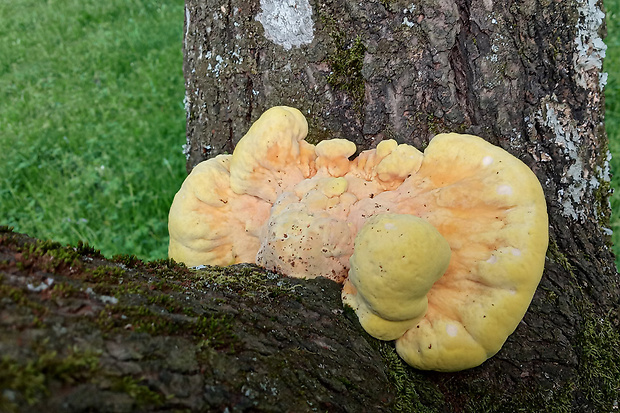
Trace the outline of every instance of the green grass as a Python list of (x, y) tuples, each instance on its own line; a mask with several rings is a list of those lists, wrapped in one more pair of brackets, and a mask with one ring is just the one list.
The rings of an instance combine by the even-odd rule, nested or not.
[(180, 148), (185, 141), (184, 87), (182, 71), (183, 0), (13, 0), (0, 2), (0, 223), (37, 237), (72, 243), (82, 240), (96, 246), (106, 255), (129, 253), (150, 259), (165, 257), (167, 252), (167, 212), (173, 196), (185, 176), (184, 159)]
[(608, 45), (607, 56), (604, 62), (604, 71), (608, 72), (608, 82), (605, 90), (606, 108), (605, 124), (609, 139), (609, 147), (612, 154), (612, 160), (610, 166), (613, 175), (611, 185), (615, 192), (611, 198), (612, 215), (611, 220), (611, 227), (614, 232), (612, 237), (616, 259), (616, 265), (620, 267), (620, 149), (620, 1), (616, 0), (605, 1), (605, 7), (607, 15), (606, 19), (608, 35), (604, 42)]

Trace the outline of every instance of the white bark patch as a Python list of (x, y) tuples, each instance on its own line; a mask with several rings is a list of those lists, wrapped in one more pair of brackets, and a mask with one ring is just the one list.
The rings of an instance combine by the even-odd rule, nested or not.
[[(404, 16), (402, 24), (406, 26), (411, 28), (412, 27), (416, 24), (415, 22), (416, 18), (414, 16), (416, 5), (412, 3), (409, 7), (403, 10)], [(409, 20), (410, 16), (412, 20)]]
[(575, 39), (576, 51), (573, 58), (573, 61), (576, 73), (576, 80), (579, 85), (587, 89), (589, 80), (594, 80), (599, 83), (599, 87), (603, 88), (606, 82), (607, 77), (602, 75), (598, 77), (606, 52), (606, 46), (599, 34), (599, 30), (603, 22), (605, 15), (598, 6), (598, 0), (580, 0), (578, 9), (579, 15), (579, 21), (577, 25), (577, 34)]
[(587, 190), (583, 175), (584, 167), (582, 159), (579, 155), (578, 148), (580, 138), (579, 133), (575, 125), (565, 116), (563, 108), (558, 111), (547, 102), (546, 109), (546, 125), (554, 131), (557, 145), (563, 148), (567, 158), (574, 161), (562, 177), (561, 182), (571, 184), (567, 191), (561, 188), (558, 192), (558, 197), (564, 209), (564, 215), (572, 218), (576, 220), (579, 218), (583, 219), (585, 211), (580, 205), (582, 197), (584, 197)]
[(190, 17), (190, 12), (187, 6), (185, 7), (186, 29), (184, 39), (185, 47), (187, 51), (187, 42), (189, 31), (190, 23), (191, 15)]
[[(191, 149), (191, 142), (188, 135), (186, 133), (186, 143), (182, 145), (182, 152), (185, 156), (186, 157), (186, 161), (189, 160)], [(185, 92), (185, 96), (183, 101), (184, 105), (184, 108), (186, 116), (186, 121), (188, 120), (190, 113), (190, 96), (189, 96), (187, 88), (186, 88)]]
[(312, 18), (312, 9), (308, 0), (260, 0), (262, 11), (256, 16), (256, 20), (260, 22), (264, 28), (266, 38), (288, 50), (293, 47), (298, 47), (304, 44), (311, 43), (314, 38), (314, 24)]
[(563, 208), (563, 214), (573, 220), (583, 222), (586, 218), (586, 211), (583, 202), (600, 184), (597, 178), (588, 174), (581, 153), (582, 139), (580, 135), (580, 128), (572, 118), (570, 109), (566, 104), (548, 101), (545, 105), (546, 110), (543, 116), (541, 112), (542, 123), (554, 132), (556, 144), (563, 149), (565, 159), (572, 161), (562, 175), (560, 182), (566, 186), (559, 189), (557, 193), (557, 198)]
[(47, 278), (37, 286), (33, 286), (35, 285), (30, 283), (26, 285), (28, 289), (30, 291), (38, 292), (46, 290), (53, 284), (54, 280), (54, 279), (49, 277)]

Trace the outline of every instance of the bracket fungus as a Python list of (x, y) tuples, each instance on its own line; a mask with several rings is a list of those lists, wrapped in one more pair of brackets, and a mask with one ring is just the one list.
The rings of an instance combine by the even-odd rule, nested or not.
[(543, 191), (534, 173), (516, 157), (478, 137), (451, 133), (436, 135), (423, 153), (411, 146), (387, 140), (351, 159), (356, 150), (354, 143), (343, 139), (324, 140), (315, 146), (306, 142), (307, 122), (299, 110), (286, 107), (275, 107), (265, 112), (239, 142), (232, 155), (219, 155), (196, 166), (175, 196), (169, 215), (169, 256), (188, 265), (225, 265), (251, 261), (289, 276), (311, 278), (322, 276), (343, 284), (342, 300), (354, 309), (367, 333), (383, 340), (396, 340), (396, 350), (409, 365), (423, 370), (456, 371), (477, 366), (498, 352), (525, 314), (542, 275), (548, 240), (548, 221)]

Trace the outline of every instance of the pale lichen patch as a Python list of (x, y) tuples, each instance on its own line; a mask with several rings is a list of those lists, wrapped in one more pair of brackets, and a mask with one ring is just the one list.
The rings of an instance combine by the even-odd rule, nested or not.
[(578, 3), (579, 20), (577, 24), (577, 33), (575, 39), (576, 52), (573, 57), (573, 62), (575, 70), (576, 81), (579, 86), (588, 89), (588, 84), (594, 81), (598, 83), (600, 88), (604, 87), (606, 80), (606, 76), (600, 75), (600, 71), (606, 52), (606, 46), (599, 34), (599, 30), (602, 26), (605, 15), (603, 11), (599, 8), (597, 0), (580, 0)]
[(583, 201), (598, 187), (599, 183), (597, 179), (591, 179), (580, 153), (581, 145), (580, 127), (572, 117), (570, 108), (565, 104), (549, 100), (545, 104), (545, 113), (539, 112), (541, 123), (550, 128), (554, 135), (557, 146), (563, 149), (563, 156), (570, 162), (564, 171), (560, 180), (561, 186), (557, 191), (557, 198), (562, 207), (564, 215), (576, 221), (585, 221), (587, 213)]
[(265, 37), (275, 43), (289, 50), (293, 47), (298, 47), (304, 44), (311, 43), (314, 38), (314, 23), (312, 19), (312, 9), (308, 0), (287, 0), (281, 1), (265, 0), (261, 0), (260, 3), (262, 11), (254, 18), (261, 23), (265, 31)]
[(402, 24), (410, 28), (414, 27), (416, 23), (417, 17), (414, 17), (414, 13), (416, 12), (416, 6), (415, 4), (411, 4), (411, 5), (403, 10), (404, 17), (403, 18)]
[(187, 43), (188, 38), (190, 23), (190, 18), (191, 20), (190, 11), (186, 4), (185, 9), (185, 34), (184, 39), (185, 47), (186, 51), (188, 46)]

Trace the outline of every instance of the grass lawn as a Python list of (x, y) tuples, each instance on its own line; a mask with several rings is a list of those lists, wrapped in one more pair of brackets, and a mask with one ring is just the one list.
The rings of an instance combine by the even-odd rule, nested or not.
[(612, 213), (611, 222), (611, 227), (614, 232), (612, 237), (616, 256), (616, 265), (620, 267), (620, 0), (606, 0), (605, 5), (607, 16), (607, 27), (608, 35), (604, 42), (608, 45), (607, 54), (604, 64), (604, 69), (609, 75), (608, 82), (605, 90), (606, 106), (606, 115), (605, 120), (609, 141), (610, 150), (612, 154), (611, 169), (613, 175), (611, 184), (615, 192), (611, 198)]
[(167, 251), (167, 212), (172, 198), (186, 175), (181, 146), (185, 142), (184, 85), (182, 71), (183, 0), (12, 0), (0, 2), (0, 224), (14, 226), (15, 230), (41, 238), (48, 238), (67, 243), (74, 243), (81, 239), (102, 250), (104, 254), (130, 253), (149, 259), (166, 257)]
[[(164, 258), (167, 251), (167, 212), (172, 198), (185, 176), (184, 159), (180, 149), (185, 140), (184, 88), (182, 70), (183, 0), (9, 0), (0, 2), (0, 224), (14, 226), (17, 231), (66, 243), (86, 241), (108, 255), (130, 253), (145, 259)], [(606, 91), (607, 125), (613, 157), (612, 171), (620, 171), (620, 0), (606, 1), (608, 31), (605, 70), (610, 73)], [(617, 256), (620, 251), (620, 191), (612, 197), (614, 241)], [(612, 186), (620, 189), (620, 172), (613, 178)]]

